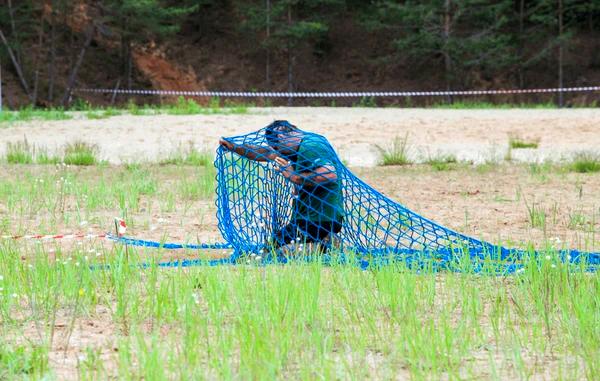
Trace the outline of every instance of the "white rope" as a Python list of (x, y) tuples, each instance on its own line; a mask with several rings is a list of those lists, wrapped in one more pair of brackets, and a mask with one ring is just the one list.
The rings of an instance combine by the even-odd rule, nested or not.
[(157, 95), (180, 96), (213, 97), (234, 97), (257, 98), (352, 98), (375, 97), (412, 97), (435, 96), (453, 96), (460, 95), (464, 96), (481, 95), (518, 94), (553, 93), (576, 92), (589, 92), (600, 91), (600, 86), (588, 86), (584, 87), (550, 88), (522, 89), (486, 90), (432, 91), (406, 91), (384, 92), (380, 91), (374, 92), (247, 92), (237, 91), (233, 92), (221, 91), (188, 91), (166, 90), (117, 89), (95, 88), (78, 88), (73, 91), (83, 93), (111, 93), (133, 95)]

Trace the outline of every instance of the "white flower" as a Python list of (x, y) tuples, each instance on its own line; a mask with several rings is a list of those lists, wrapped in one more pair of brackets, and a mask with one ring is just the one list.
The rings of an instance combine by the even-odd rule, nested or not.
[(13, 298), (17, 298), (18, 296), (18, 294), (14, 293), (11, 295)]
[(259, 261), (263, 258), (260, 256), (256, 256), (256, 260)]
[(3, 281), (4, 278), (1, 274), (0, 277), (0, 281)]
[(82, 221), (81, 221), (79, 225), (82, 226), (84, 226), (88, 224), (88, 222), (84, 220)]
[(556, 265), (555, 264), (551, 264), (552, 269), (553, 268), (556, 268)]
[(0, 292), (1, 292), (5, 289), (3, 287), (0, 287)]
[(522, 273), (526, 270), (522, 268), (521, 268), (517, 270), (516, 273)]
[(550, 255), (546, 255), (545, 258), (546, 260), (550, 260), (551, 258), (551, 256)]

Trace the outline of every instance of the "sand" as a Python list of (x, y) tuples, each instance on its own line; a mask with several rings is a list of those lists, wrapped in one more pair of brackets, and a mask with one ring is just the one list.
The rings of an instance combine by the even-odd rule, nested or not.
[(0, 155), (4, 154), (6, 143), (21, 140), (26, 137), (29, 142), (52, 151), (59, 151), (66, 143), (81, 140), (98, 145), (101, 158), (113, 163), (151, 161), (163, 158), (190, 142), (200, 149), (214, 149), (219, 137), (243, 134), (261, 128), (275, 119), (287, 119), (301, 128), (320, 133), (328, 138), (349, 166), (375, 166), (381, 155), (379, 147), (388, 147), (395, 137), (408, 138), (409, 157), (416, 162), (441, 155), (452, 154), (459, 160), (477, 163), (504, 159), (507, 155), (509, 139), (515, 137), (529, 141), (539, 141), (539, 148), (511, 150), (512, 160), (529, 162), (566, 159), (581, 151), (600, 152), (600, 109), (532, 109), (464, 110), (379, 108), (262, 108), (249, 110), (247, 115), (198, 115), (182, 116), (164, 115), (142, 116), (123, 115), (101, 120), (87, 120), (81, 114), (67, 121), (34, 121), (0, 125)]

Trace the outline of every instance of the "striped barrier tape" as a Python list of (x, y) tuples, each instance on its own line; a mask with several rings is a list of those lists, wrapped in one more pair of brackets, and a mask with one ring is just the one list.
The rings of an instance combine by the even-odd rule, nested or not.
[(201, 243), (197, 244), (177, 243), (167, 243), (155, 241), (132, 238), (124, 236), (127, 230), (126, 222), (120, 218), (115, 218), (114, 222), (116, 234), (107, 233), (99, 234), (85, 234), (81, 233), (75, 234), (34, 235), (6, 235), (0, 236), (1, 240), (39, 240), (43, 241), (75, 239), (106, 239), (127, 245), (134, 246), (157, 248), (161, 248), (170, 250), (183, 249), (195, 250), (206, 249), (231, 249), (231, 245), (227, 243)]
[(57, 240), (66, 239), (64, 240), (73, 239), (87, 239), (106, 238), (108, 234), (69, 234), (47, 235), (6, 235), (0, 236), (1, 240), (39, 240), (44, 241)]
[(446, 91), (386, 91), (364, 92), (261, 92), (227, 91), (191, 91), (169, 90), (118, 89), (96, 88), (79, 88), (74, 90), (74, 92), (85, 93), (104, 93), (134, 95), (156, 95), (179, 96), (216, 97), (236, 97), (259, 98), (352, 98), (375, 97), (410, 97), (433, 96), (456, 96), (516, 94), (554, 93), (577, 92), (591, 92), (600, 91), (600, 86), (586, 86), (582, 87), (550, 88), (518, 89), (490, 90), (468, 90)]

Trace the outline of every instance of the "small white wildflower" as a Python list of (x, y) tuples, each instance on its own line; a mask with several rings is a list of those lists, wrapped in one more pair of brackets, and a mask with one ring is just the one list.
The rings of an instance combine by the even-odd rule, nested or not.
[(89, 257), (87, 256), (85, 256), (84, 259), (86, 261), (88, 261)]
[(68, 262), (67, 261), (63, 261), (62, 263), (63, 265), (67, 265)]
[(261, 254), (264, 254), (264, 249), (262, 249), (258, 252)]
[(550, 255), (546, 255), (545, 258), (546, 260), (550, 260), (551, 258), (551, 256)]
[(84, 226), (88, 224), (88, 221), (82, 220), (84, 221), (81, 221), (79, 225), (82, 226)]
[(86, 360), (86, 356), (84, 355), (80, 355), (79, 357), (78, 355), (78, 360), (82, 362)]
[(0, 287), (0, 292), (1, 292), (5, 289), (3, 287)]
[(517, 270), (516, 273), (522, 273), (526, 270), (522, 268), (521, 268)]
[(0, 281), (3, 281), (4, 278), (1, 274), (0, 277)]
[(567, 255), (567, 260), (571, 260), (571, 255)]
[(28, 264), (28, 268), (31, 269), (33, 268), (33, 265), (32, 264)]
[(17, 298), (18, 296), (18, 294), (14, 293), (11, 295), (13, 298)]
[(96, 252), (95, 255), (96, 257), (100, 257), (101, 255), (101, 253), (100, 252)]
[(255, 260), (256, 259), (258, 261), (260, 261), (262, 258), (262, 256), (256, 256)]
[(77, 262), (75, 264), (78, 268), (80, 264), (81, 263)]
[(553, 268), (556, 268), (556, 265), (555, 264), (551, 264), (552, 269)]

